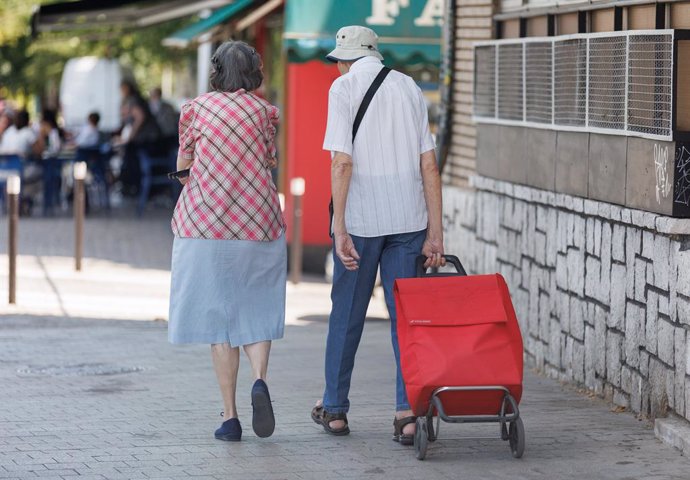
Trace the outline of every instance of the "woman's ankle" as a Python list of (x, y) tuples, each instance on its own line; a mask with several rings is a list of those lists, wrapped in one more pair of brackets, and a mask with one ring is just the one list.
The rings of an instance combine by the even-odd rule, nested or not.
[(224, 422), (233, 418), (238, 418), (237, 410), (233, 409), (228, 409), (224, 411), (223, 411), (221, 416), (222, 416), (223, 423)]

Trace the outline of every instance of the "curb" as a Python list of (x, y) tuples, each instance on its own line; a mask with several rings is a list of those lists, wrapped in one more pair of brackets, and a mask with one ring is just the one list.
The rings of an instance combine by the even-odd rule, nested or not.
[(690, 455), (690, 422), (677, 416), (669, 415), (669, 417), (656, 419), (654, 423), (654, 429), (656, 437), (663, 442), (676, 448), (686, 455)]

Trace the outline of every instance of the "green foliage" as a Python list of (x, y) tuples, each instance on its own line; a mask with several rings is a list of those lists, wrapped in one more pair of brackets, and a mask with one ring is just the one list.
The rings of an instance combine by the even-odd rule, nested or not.
[[(35, 95), (42, 96), (46, 90), (46, 85), (58, 85), (65, 62), (70, 58), (91, 55), (119, 59), (123, 65), (131, 69), (143, 90), (160, 84), (161, 73), (165, 65), (176, 67), (186, 65), (194, 51), (165, 48), (161, 44), (162, 39), (189, 22), (187, 18), (135, 30), (122, 27), (104, 27), (43, 33), (32, 39), (30, 35), (30, 21), (33, 3), (25, 0), (1, 0), (0, 5), (0, 96), (13, 98), (21, 104), (26, 104), (28, 97)], [(41, 0), (41, 4), (53, 3), (57, 0)]]
[[(19, 38), (29, 34), (29, 20), (32, 10), (34, 2), (29, 2), (25, 0), (3, 0), (0, 4), (0, 45), (4, 45), (15, 41)], [(43, 0), (43, 4), (52, 2)]]

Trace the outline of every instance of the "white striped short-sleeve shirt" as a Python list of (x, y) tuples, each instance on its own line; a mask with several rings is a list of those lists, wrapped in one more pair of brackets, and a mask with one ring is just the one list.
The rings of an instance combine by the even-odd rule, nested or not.
[(352, 126), (359, 106), (366, 92), (383, 65), (376, 57), (364, 57), (353, 64), (349, 72), (335, 80), (329, 92), (328, 121), (323, 148), (332, 152), (344, 152), (353, 158), (353, 171), (348, 193), (345, 216), (347, 231), (355, 236), (372, 237), (419, 231), (427, 227), (427, 211), (424, 196), (419, 155), (436, 148), (429, 129), (427, 108), (421, 91), (412, 78), (396, 71), (391, 71), (375, 94), (359, 127), (354, 145), (352, 141)]

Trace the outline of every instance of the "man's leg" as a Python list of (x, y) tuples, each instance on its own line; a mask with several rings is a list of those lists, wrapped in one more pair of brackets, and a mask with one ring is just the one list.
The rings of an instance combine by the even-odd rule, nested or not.
[[(360, 341), (367, 309), (373, 291), (384, 237), (367, 238), (351, 236), (356, 249), (360, 256), (359, 269), (352, 271), (347, 270), (334, 253), (334, 271), (331, 297), (332, 303), (327, 340), (325, 362), (325, 370), (326, 386), (323, 398), (324, 409), (330, 413), (345, 413), (350, 409), (348, 396), (355, 355)], [(332, 428), (341, 428), (341, 421), (333, 422)]]
[[(407, 398), (404, 382), (400, 366), (400, 355), (397, 332), (397, 317), (393, 292), (394, 279), (414, 277), (416, 273), (415, 266), (415, 260), (421, 251), (426, 235), (426, 229), (424, 231), (387, 236), (381, 258), (381, 274), (386, 302), (391, 320), (391, 336), (397, 369), (396, 390), (396, 417), (401, 418), (412, 414)], [(403, 433), (410, 434), (414, 432), (414, 425), (406, 425)]]

